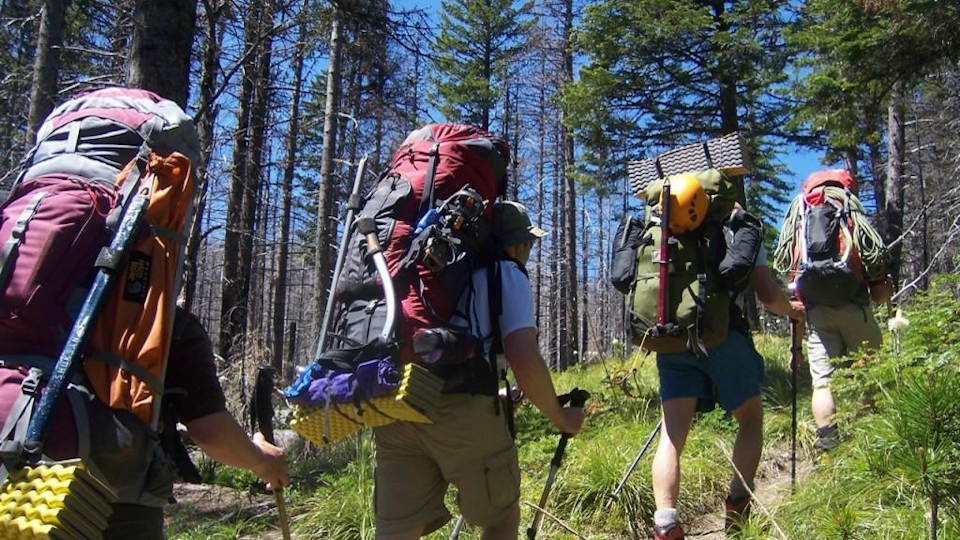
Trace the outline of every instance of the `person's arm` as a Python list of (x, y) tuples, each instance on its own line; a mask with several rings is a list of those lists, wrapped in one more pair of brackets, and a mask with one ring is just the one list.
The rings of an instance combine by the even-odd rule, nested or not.
[(563, 433), (573, 436), (580, 432), (584, 419), (583, 409), (578, 408), (562, 408), (560, 404), (548, 369), (539, 352), (536, 329), (527, 327), (511, 332), (503, 341), (504, 351), (508, 362), (524, 395)]
[(209, 457), (221, 463), (250, 470), (267, 483), (269, 488), (286, 486), (289, 482), (288, 471), (284, 451), (280, 448), (266, 442), (260, 433), (256, 433), (252, 439), (248, 437), (243, 429), (228, 411), (221, 411), (189, 421), (185, 424), (190, 437)]
[(803, 321), (805, 314), (803, 303), (796, 301), (791, 301), (783, 291), (778, 283), (774, 280), (768, 266), (756, 266), (751, 274), (750, 279), (757, 297), (767, 310), (776, 315), (787, 316), (792, 319)]

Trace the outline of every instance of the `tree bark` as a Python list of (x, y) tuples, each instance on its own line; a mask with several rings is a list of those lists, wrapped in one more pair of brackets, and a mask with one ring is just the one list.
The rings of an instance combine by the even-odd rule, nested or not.
[(195, 118), (201, 150), (201, 161), (196, 167), (198, 182), (197, 193), (195, 201), (195, 218), (191, 228), (186, 249), (184, 274), (184, 304), (189, 312), (195, 301), (198, 274), (197, 264), (202, 241), (201, 234), (204, 218), (208, 188), (207, 169), (213, 149), (214, 129), (217, 117), (217, 110), (214, 106), (215, 89), (219, 75), (219, 60), (223, 34), (220, 27), (220, 21), (225, 5), (225, 0), (214, 0), (205, 3), (207, 24), (206, 31), (206, 40), (203, 50), (201, 76), (199, 88), (199, 101)]
[[(885, 240), (888, 245), (901, 236), (903, 228), (904, 190), (903, 178), (904, 170), (904, 127), (903, 123), (904, 113), (904, 91), (901, 83), (897, 83), (894, 88), (888, 104), (888, 156), (886, 186), (885, 217)], [(902, 256), (902, 241), (888, 250), (889, 266), (888, 271), (893, 279), (895, 287), (899, 288)]]
[(60, 47), (62, 43), (62, 32), (69, 0), (45, 0), (43, 4), (40, 26), (34, 63), (25, 145), (27, 151), (36, 143), (36, 133), (45, 117), (52, 111), (56, 101), (60, 62)]
[(323, 146), (321, 160), (321, 181), (318, 196), (315, 264), (315, 275), (314, 328), (318, 334), (321, 325), (332, 266), (330, 245), (335, 228), (332, 224), (332, 212), (336, 186), (333, 161), (336, 154), (338, 118), (340, 93), (342, 37), (341, 26), (344, 13), (337, 7), (332, 18), (326, 99), (324, 117)]
[[(229, 359), (235, 343), (243, 334), (246, 318), (243, 292), (243, 269), (248, 263), (241, 259), (244, 224), (243, 202), (247, 191), (254, 189), (252, 182), (247, 176), (246, 166), (250, 140), (250, 117), (254, 93), (254, 78), (256, 74), (256, 55), (248, 54), (244, 62), (238, 100), (237, 125), (234, 134), (234, 145), (231, 169), (231, 182), (229, 191), (224, 239), (224, 258), (221, 283), (221, 322), (218, 349), (221, 357)], [(249, 12), (245, 24), (245, 51), (252, 51), (256, 46), (260, 3), (256, 2)]]
[(293, 61), (294, 77), (290, 109), (290, 120), (287, 136), (282, 187), (282, 204), (280, 220), (279, 246), (274, 313), (273, 318), (273, 352), (272, 363), (278, 373), (287, 373), (283, 370), (284, 348), (284, 341), (283, 337), (286, 317), (287, 285), (287, 275), (289, 252), (291, 209), (292, 194), (298, 148), (300, 109), (306, 30), (306, 24), (302, 22)]
[(189, 87), (190, 62), (197, 10), (197, 0), (136, 0), (133, 14), (134, 26), (127, 69), (127, 85), (147, 89), (175, 102), (185, 109), (187, 102)]
[[(578, 333), (579, 312), (578, 305), (577, 253), (576, 192), (575, 179), (572, 173), (575, 165), (575, 152), (573, 132), (561, 121), (563, 158), (564, 169), (562, 174), (564, 182), (563, 196), (564, 200), (563, 226), (565, 237), (564, 257), (567, 262), (563, 277), (565, 293), (564, 301), (567, 319), (566, 339), (561, 342), (561, 368), (565, 368), (579, 361), (575, 355), (578, 350)], [(573, 81), (573, 52), (572, 37), (574, 12), (572, 0), (565, 0), (564, 24), (562, 41), (563, 51), (563, 76), (565, 84)]]
[(243, 191), (240, 254), (241, 267), (240, 284), (241, 297), (248, 304), (245, 314), (247, 318), (244, 328), (259, 329), (262, 319), (259, 312), (250, 304), (253, 300), (251, 283), (254, 275), (254, 238), (259, 235), (254, 234), (258, 228), (256, 219), (260, 208), (261, 195), (264, 187), (262, 161), (264, 152), (266, 128), (269, 116), (268, 105), (271, 92), (272, 30), (274, 15), (274, 0), (262, 0), (262, 8), (258, 22), (258, 47), (253, 99), (250, 115), (250, 125), (249, 150), (246, 156), (245, 175), (250, 187)]

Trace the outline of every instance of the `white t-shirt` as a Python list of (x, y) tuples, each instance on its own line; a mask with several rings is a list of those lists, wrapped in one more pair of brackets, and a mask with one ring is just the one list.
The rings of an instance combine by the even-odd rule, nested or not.
[[(536, 323), (531, 286), (527, 276), (514, 261), (498, 261), (501, 280), (502, 315), (499, 320), (501, 341), (515, 331), (526, 328), (536, 328)], [(450, 321), (454, 325), (466, 329), (475, 338), (483, 342), (485, 354), (489, 354), (493, 341), (488, 290), (488, 270), (484, 268), (474, 272), (472, 279), (472, 291), (469, 287), (461, 296), (456, 313)]]

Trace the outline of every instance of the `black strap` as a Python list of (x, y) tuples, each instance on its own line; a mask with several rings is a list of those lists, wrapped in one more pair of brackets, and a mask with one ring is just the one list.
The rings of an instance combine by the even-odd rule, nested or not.
[(687, 348), (695, 355), (702, 354), (707, 357), (707, 352), (704, 341), (704, 331), (706, 316), (707, 289), (706, 285), (707, 279), (705, 257), (704, 252), (706, 248), (704, 236), (698, 233), (696, 243), (696, 265), (697, 271), (698, 293), (695, 299), (697, 309), (696, 324), (696, 328), (694, 333), (688, 333), (688, 339)]
[(439, 152), (439, 147), (440, 143), (436, 142), (429, 151), (429, 160), (420, 204), (417, 216), (418, 221), (422, 218), (429, 209), (434, 208), (435, 202), (435, 177)]

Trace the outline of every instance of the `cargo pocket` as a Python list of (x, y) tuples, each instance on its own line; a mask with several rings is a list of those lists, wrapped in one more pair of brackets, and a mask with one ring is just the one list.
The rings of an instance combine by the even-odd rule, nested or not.
[(520, 486), (520, 474), (517, 456), (515, 447), (511, 446), (509, 449), (484, 459), (485, 475), (488, 495), (491, 506), (498, 511), (505, 510), (518, 501)]

